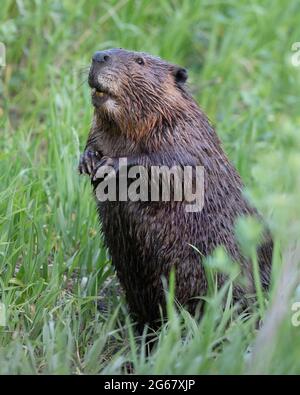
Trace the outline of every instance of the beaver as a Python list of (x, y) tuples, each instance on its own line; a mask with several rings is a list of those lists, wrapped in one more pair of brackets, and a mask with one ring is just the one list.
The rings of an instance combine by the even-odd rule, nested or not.
[[(91, 88), (94, 111), (92, 124), (84, 152), (80, 158), (79, 171), (90, 175), (95, 191), (99, 181), (96, 170), (109, 164), (118, 171), (118, 158), (126, 158), (129, 166), (138, 165), (148, 169), (152, 166), (204, 166), (204, 200), (202, 210), (187, 213), (185, 201), (122, 201), (118, 198), (114, 201), (96, 202), (104, 239), (134, 319), (142, 326), (146, 324), (154, 326), (164, 310), (165, 302), (163, 278), (168, 279), (172, 268), (175, 272), (175, 299), (194, 315), (200, 298), (205, 295), (208, 287), (202, 260), (213, 252), (216, 247), (223, 246), (233, 261), (238, 262), (242, 272), (248, 280), (246, 286), (236, 285), (234, 289), (234, 299), (241, 299), (248, 293), (255, 292), (251, 262), (243, 255), (235, 237), (234, 224), (237, 217), (250, 215), (262, 220), (256, 209), (250, 205), (243, 195), (243, 186), (240, 176), (223, 151), (220, 140), (210, 122), (187, 89), (186, 82), (188, 77), (186, 69), (151, 55), (122, 49), (112, 49), (96, 52), (93, 57), (88, 79)], [(273, 244), (270, 234), (267, 230), (258, 248), (258, 257), (262, 286), (267, 288), (270, 276)]]

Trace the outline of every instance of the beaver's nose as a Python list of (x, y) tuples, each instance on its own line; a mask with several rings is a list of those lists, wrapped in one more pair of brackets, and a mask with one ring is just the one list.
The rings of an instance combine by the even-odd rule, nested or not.
[(102, 63), (108, 62), (110, 58), (110, 57), (106, 51), (98, 51), (93, 55), (92, 60), (93, 62)]

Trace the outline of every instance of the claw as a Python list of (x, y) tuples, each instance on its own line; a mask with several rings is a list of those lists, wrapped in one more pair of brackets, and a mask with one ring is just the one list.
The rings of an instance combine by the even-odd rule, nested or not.
[(98, 152), (88, 149), (83, 152), (80, 158), (80, 162), (78, 168), (80, 174), (86, 174), (90, 176), (92, 175), (96, 166), (99, 161), (101, 156)]

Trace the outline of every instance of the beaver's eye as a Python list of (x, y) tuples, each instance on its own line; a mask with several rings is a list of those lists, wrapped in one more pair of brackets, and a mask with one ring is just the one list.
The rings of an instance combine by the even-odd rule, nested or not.
[(144, 60), (141, 58), (137, 58), (135, 61), (140, 65), (144, 65)]

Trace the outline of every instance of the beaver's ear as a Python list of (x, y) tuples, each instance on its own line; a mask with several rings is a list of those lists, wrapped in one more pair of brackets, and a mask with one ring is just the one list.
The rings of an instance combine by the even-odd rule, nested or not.
[(174, 78), (176, 82), (176, 83), (180, 84), (184, 84), (187, 80), (188, 76), (187, 70), (184, 68), (178, 66), (174, 66), (173, 70), (172, 71)]

